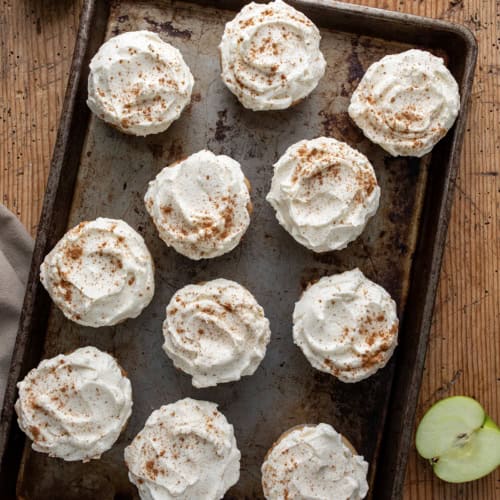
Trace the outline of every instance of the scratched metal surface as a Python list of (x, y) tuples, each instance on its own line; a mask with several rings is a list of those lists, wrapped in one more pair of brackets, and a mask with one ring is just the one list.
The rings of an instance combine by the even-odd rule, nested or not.
[[(134, 393), (134, 412), (118, 443), (99, 460), (85, 464), (65, 463), (25, 449), (17, 493), (24, 499), (50, 499), (55, 498), (74, 499), (137, 499), (136, 489), (128, 482), (122, 451), (142, 426), (153, 409), (186, 396), (216, 401), (234, 427), (242, 456), (240, 481), (225, 497), (229, 499), (261, 499), (260, 466), (268, 448), (283, 431), (296, 424), (326, 422), (343, 432), (371, 464), (370, 477), (372, 481), (393, 372), (393, 363), (368, 380), (349, 386), (311, 368), (291, 339), (291, 316), (294, 304), (308, 280), (359, 266), (368, 277), (388, 288), (403, 315), (428, 161), (389, 158), (381, 149), (367, 141), (348, 118), (346, 111), (351, 94), (368, 65), (386, 54), (407, 49), (406, 45), (322, 28), (322, 49), (328, 63), (327, 72), (316, 91), (299, 105), (287, 111), (259, 113), (244, 110), (224, 86), (219, 76), (217, 47), (225, 22), (234, 16), (234, 12), (196, 6), (179, 2), (122, 0), (113, 3), (106, 38), (128, 30), (151, 29), (181, 50), (196, 79), (191, 105), (166, 133), (144, 139), (123, 135), (94, 118), (90, 119), (68, 226), (100, 216), (123, 218), (143, 235), (156, 263), (156, 292), (153, 301), (140, 317), (112, 328), (90, 329), (68, 322), (56, 308), (51, 310), (44, 353), (49, 357), (89, 343), (114, 354), (131, 377)], [(271, 183), (272, 165), (292, 142), (321, 135), (337, 137), (362, 151), (372, 160), (382, 189), (381, 206), (360, 239), (341, 252), (316, 255), (301, 247), (277, 224), (273, 211), (264, 199)], [(199, 390), (192, 388), (189, 377), (176, 370), (163, 352), (161, 328), (165, 307), (174, 292), (186, 284), (218, 277), (232, 278), (250, 289), (262, 305), (271, 322), (272, 336), (267, 355), (255, 375), (215, 388)], [(169, 250), (159, 238), (146, 213), (142, 200), (148, 183), (166, 164), (204, 148), (236, 158), (251, 182), (254, 208), (251, 225), (241, 244), (227, 256), (195, 263)]]

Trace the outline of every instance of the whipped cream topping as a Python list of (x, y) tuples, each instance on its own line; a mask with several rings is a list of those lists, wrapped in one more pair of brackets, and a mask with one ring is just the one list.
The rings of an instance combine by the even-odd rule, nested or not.
[(436, 143), (444, 136), (454, 123), (460, 108), (460, 98), (457, 82), (444, 64), (443, 59), (421, 50), (413, 49), (398, 54), (386, 56), (369, 67), (352, 96), (348, 112), (351, 117), (369, 139), (380, 146), (394, 156), (411, 156), (420, 157), (430, 152)]
[(366, 278), (358, 268), (342, 273), (322, 278), (306, 290), (295, 306), (293, 317), (293, 338), (313, 367), (324, 372), (330, 373), (344, 382), (357, 382), (370, 376), (385, 365), (392, 355), (397, 344), (398, 322), (396, 304), (385, 289)]
[(205, 283), (186, 286), (175, 293), (167, 307), (163, 329), (165, 340), (163, 348), (166, 353), (173, 361), (175, 366), (192, 376), (192, 382), (195, 387), (204, 387), (213, 386), (219, 383), (239, 380), (243, 376), (253, 374), (264, 357), (271, 333), (268, 320), (264, 315), (264, 311), (249, 291), (234, 281), (223, 279), (216, 279)]
[(265, 4), (251, 2), (244, 6), (234, 19), (227, 24), (219, 47), (220, 51), (223, 81), (245, 107), (254, 110), (268, 110), (285, 109), (298, 102), (313, 91), (324, 74), (326, 63), (319, 47), (321, 37), (318, 29), (305, 15), (280, 0)]
[(32, 448), (36, 451), (69, 461), (87, 461), (100, 458), (101, 454), (111, 448), (126, 425), (132, 409), (132, 394), (130, 382), (115, 359), (94, 347), (90, 346), (78, 349), (67, 355), (59, 355), (53, 358), (44, 360), (18, 384), (19, 397), (15, 405), (19, 425), (23, 432), (33, 441)]
[(276, 211), (277, 220), (299, 243), (316, 252), (322, 252), (344, 248), (361, 234), (368, 221), (376, 212), (379, 204), (380, 190), (373, 167), (365, 156), (345, 143), (336, 140), (332, 138), (321, 137), (311, 140), (303, 140), (289, 147), (275, 165), (271, 188), (266, 198)]
[(94, 327), (114, 325), (127, 319), (137, 317), (152, 299), (154, 292), (154, 271), (152, 258), (141, 236), (125, 222), (121, 220), (99, 218), (93, 221), (85, 221), (68, 231), (45, 258), (40, 268), (40, 279), (53, 301), (62, 311), (66, 317), (82, 325)]
[(248, 227), (252, 208), (248, 185), (239, 163), (228, 156), (214, 154), (207, 150), (202, 150), (181, 161), (164, 168), (150, 184), (145, 197), (145, 205), (157, 228), (160, 236), (166, 244), (185, 256), (195, 260), (217, 257), (232, 250), (237, 246)]
[(155, 33), (148, 31), (136, 31), (121, 34), (110, 39), (103, 44), (91, 61), (88, 83), (88, 106), (96, 115), (125, 133), (141, 136), (163, 132), (178, 118), (186, 105), (190, 102), (194, 79), (179, 50), (164, 41)]
[(144, 427), (125, 450), (125, 461), (128, 467), (130, 481), (137, 486), (141, 500), (192, 500), (196, 499), (211, 500), (220, 500), (227, 490), (239, 480), (240, 453), (237, 447), (233, 427), (219, 411), (214, 403), (187, 398), (162, 407), (151, 414)]
[(362, 456), (353, 453), (349, 447), (344, 444), (342, 436), (327, 424), (321, 423), (314, 426), (305, 425), (290, 429), (275, 444), (268, 453), (262, 467), (262, 481), (264, 493), (267, 500), (301, 500), (305, 499), (318, 500), (362, 500), (368, 492), (367, 475), (368, 465)]

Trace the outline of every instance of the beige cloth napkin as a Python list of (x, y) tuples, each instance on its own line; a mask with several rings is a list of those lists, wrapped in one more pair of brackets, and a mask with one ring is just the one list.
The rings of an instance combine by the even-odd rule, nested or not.
[(33, 241), (24, 227), (13, 214), (0, 204), (0, 410), (3, 402), (6, 383), (13, 349), (29, 271), (33, 246)]

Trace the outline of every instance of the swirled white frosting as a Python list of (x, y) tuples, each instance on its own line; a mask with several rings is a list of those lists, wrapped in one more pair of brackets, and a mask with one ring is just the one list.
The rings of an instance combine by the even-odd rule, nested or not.
[(125, 461), (128, 467), (130, 481), (137, 486), (142, 500), (202, 500), (220, 500), (227, 490), (239, 480), (240, 455), (236, 442), (233, 427), (219, 411), (214, 403), (187, 398), (162, 407), (151, 414), (144, 427), (125, 450)]
[(290, 146), (274, 166), (274, 174), (270, 191), (266, 198), (276, 211), (277, 220), (299, 243), (316, 252), (322, 252), (343, 249), (360, 235), (369, 219), (374, 215), (379, 205), (380, 191), (373, 167), (365, 156), (345, 143), (336, 140), (332, 138), (320, 137), (312, 140), (304, 140)]
[(353, 94), (348, 111), (350, 116), (368, 138), (394, 156), (411, 156), (420, 157), (430, 152), (436, 143), (444, 136), (454, 123), (460, 108), (460, 98), (457, 82), (444, 64), (443, 59), (421, 50), (413, 49), (398, 54), (386, 56), (369, 67)]
[(324, 372), (330, 373), (344, 382), (357, 382), (370, 376), (385, 365), (392, 355), (397, 344), (398, 322), (396, 304), (385, 289), (366, 278), (358, 268), (342, 273), (322, 278), (305, 291), (300, 299), (295, 305), (293, 316), (293, 338), (313, 367)]
[(225, 155), (216, 155), (207, 150), (202, 150), (181, 161), (164, 168), (149, 185), (145, 198), (145, 205), (157, 228), (160, 236), (166, 244), (185, 256), (195, 260), (216, 257), (229, 252), (237, 246), (248, 227), (252, 208), (247, 182), (238, 162)]
[(141, 136), (163, 132), (178, 118), (186, 105), (190, 102), (194, 79), (179, 50), (164, 41), (155, 33), (144, 30), (120, 34), (106, 41), (91, 60), (88, 84), (88, 97), (87, 104), (96, 115), (125, 133)]
[(121, 220), (99, 218), (89, 222), (82, 222), (67, 232), (43, 261), (40, 271), (40, 280), (54, 302), (62, 311), (66, 317), (80, 324), (93, 327), (114, 325), (127, 319), (137, 317), (152, 299), (154, 292), (154, 271), (152, 258), (141, 236), (125, 222)]
[(219, 383), (238, 380), (243, 376), (253, 374), (264, 357), (270, 338), (269, 322), (264, 315), (264, 311), (249, 291), (234, 281), (223, 279), (216, 279), (205, 283), (186, 286), (175, 293), (167, 307), (166, 318), (163, 327), (165, 341), (163, 348), (168, 356), (172, 359), (176, 367), (191, 375), (193, 386), (198, 387), (214, 386)]
[(311, 425), (299, 426), (284, 433), (268, 453), (262, 467), (262, 479), (264, 494), (267, 500), (362, 500), (368, 491), (367, 477), (368, 463), (344, 444), (342, 436), (327, 424), (321, 423), (315, 426)]
[(77, 349), (68, 355), (59, 355), (53, 358), (44, 360), (18, 384), (19, 397), (15, 405), (19, 426), (33, 442), (31, 447), (36, 451), (69, 461), (87, 461), (100, 458), (101, 454), (111, 448), (124, 428), (132, 410), (132, 397), (131, 384), (114, 358), (92, 346)]
[(220, 49), (223, 81), (245, 107), (254, 110), (272, 110), (287, 108), (304, 98), (314, 90), (325, 72), (326, 62), (319, 48), (321, 36), (318, 29), (305, 15), (280, 0), (276, 0), (267, 4), (253, 3), (247, 4), (231, 22), (227, 23), (219, 48)]

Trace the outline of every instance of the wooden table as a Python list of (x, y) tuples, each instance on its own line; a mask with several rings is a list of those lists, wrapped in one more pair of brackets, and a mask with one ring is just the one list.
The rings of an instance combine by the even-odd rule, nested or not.
[[(500, 232), (500, 4), (498, 0), (356, 0), (357, 3), (449, 20), (467, 25), (479, 40), (479, 57), (460, 171), (456, 184), (456, 194), (434, 317), (434, 321), (418, 409), (418, 418), (436, 399), (455, 394), (465, 394), (479, 399), (496, 422), (500, 422), (500, 301), (499, 250)], [(17, 214), (33, 235), (36, 231), (77, 29), (82, 0), (0, 0), (0, 194), (2, 202)], [(445, 484), (434, 477), (430, 468), (412, 450), (410, 457), (404, 499), (423, 500), (493, 500), (500, 497), (500, 471), (478, 481), (463, 485)]]

